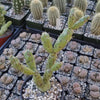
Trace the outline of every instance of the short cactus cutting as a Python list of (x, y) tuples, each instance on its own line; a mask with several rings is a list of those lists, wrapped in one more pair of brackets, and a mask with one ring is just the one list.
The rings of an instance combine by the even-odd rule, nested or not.
[(8, 28), (12, 23), (11, 21), (10, 21), (6, 23), (5, 24), (5, 20), (4, 16), (6, 13), (6, 12), (3, 7), (0, 7), (0, 36), (3, 36), (7, 30)]
[(86, 22), (88, 21), (89, 17), (88, 15), (85, 16), (80, 18), (77, 22), (76, 20), (77, 19), (73, 16), (75, 11), (73, 10), (75, 9), (72, 9), (69, 16), (68, 21), (68, 28), (64, 29), (64, 30), (60, 36), (58, 38), (55, 44), (54, 43), (54, 48), (52, 45), (51, 39), (48, 33), (44, 32), (41, 37), (42, 42), (45, 49), (49, 54), (49, 55), (46, 66), (46, 70), (43, 76), (42, 77), (38, 71), (37, 72), (35, 60), (33, 55), (30, 51), (26, 51), (26, 53), (24, 55), (26, 62), (26, 64), (29, 66), (27, 67), (26, 68), (23, 64), (22, 65), (16, 57), (12, 56), (10, 58), (11, 63), (14, 68), (24, 73), (25, 74), (29, 75), (33, 75), (33, 78), (34, 82), (38, 88), (41, 92), (45, 92), (50, 89), (51, 85), (50, 84), (50, 79), (52, 76), (53, 72), (59, 69), (62, 65), (62, 63), (61, 62), (57, 62), (56, 59), (57, 59), (57, 55), (61, 49), (62, 50), (65, 47), (67, 43), (71, 40), (73, 33), (74, 30), (79, 28), (80, 27)]

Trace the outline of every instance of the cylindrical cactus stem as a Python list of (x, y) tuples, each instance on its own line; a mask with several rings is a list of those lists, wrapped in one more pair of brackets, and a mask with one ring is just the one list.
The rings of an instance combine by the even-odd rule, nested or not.
[(60, 13), (58, 8), (54, 6), (53, 6), (49, 8), (47, 12), (47, 14), (49, 22), (52, 26), (56, 26), (56, 22), (57, 18), (60, 18)]
[(39, 0), (42, 2), (43, 6), (43, 7), (47, 7), (48, 3), (48, 0)]
[(0, 27), (5, 24), (5, 20), (4, 16), (6, 13), (6, 11), (5, 11), (3, 6), (0, 6)]
[(55, 62), (57, 58), (57, 54), (55, 53), (51, 53), (48, 58), (46, 65), (46, 69), (50, 69), (53, 65)]
[(31, 70), (36, 71), (36, 65), (35, 60), (33, 55), (30, 51), (26, 51), (24, 55), (26, 62), (26, 63)]
[(47, 32), (43, 32), (41, 38), (43, 45), (44, 49), (49, 53), (52, 53), (53, 51), (52, 41), (51, 38)]
[(84, 16), (83, 10), (82, 12), (80, 9), (79, 9), (75, 7), (71, 9), (74, 9), (74, 16), (76, 20), (74, 21), (78, 21), (80, 18)]
[(13, 0), (13, 7), (15, 11), (15, 14), (21, 14), (22, 12), (22, 10), (24, 6), (24, 0)]
[(10, 20), (9, 22), (8, 22), (1, 27), (0, 31), (0, 35), (1, 37), (4, 33), (5, 35), (5, 33), (9, 27), (12, 23)]
[(62, 63), (58, 62), (57, 62), (48, 70), (46, 70), (45, 74), (43, 76), (43, 82), (46, 83), (49, 81), (52, 76), (52, 73), (55, 71), (59, 70), (62, 65)]
[(85, 14), (87, 7), (87, 0), (74, 0), (74, 6), (78, 8), (84, 12)]
[(64, 28), (64, 30), (58, 38), (54, 46), (54, 51), (55, 53), (59, 53), (60, 49), (61, 51), (71, 39), (72, 38), (73, 30), (71, 29), (66, 28), (65, 30)]
[(60, 11), (60, 13), (65, 13), (66, 11), (66, 0), (53, 0), (54, 6), (55, 4), (56, 8), (57, 6)]
[(17, 70), (22, 72), (27, 75), (35, 75), (35, 72), (25, 66), (19, 62), (18, 58), (11, 56), (10, 58), (10, 62), (13, 68), (15, 68)]
[(39, 0), (32, 0), (30, 6), (31, 12), (33, 16), (34, 19), (39, 20), (43, 17), (43, 6), (41, 1)]
[(89, 19), (90, 18), (89, 15), (85, 15), (87, 16), (84, 16), (77, 21), (72, 27), (73, 30), (75, 30), (79, 28), (79, 27), (84, 25)]
[(100, 13), (97, 13), (93, 18), (91, 26), (91, 33), (95, 35), (100, 35)]
[(100, 0), (99, 0), (96, 5), (96, 13), (100, 13)]

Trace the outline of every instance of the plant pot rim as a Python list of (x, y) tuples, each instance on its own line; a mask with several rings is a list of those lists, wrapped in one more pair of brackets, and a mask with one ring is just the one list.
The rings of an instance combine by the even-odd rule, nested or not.
[[(32, 79), (33, 76), (31, 75), (32, 76), (28, 76), (25, 80), (21, 88), (20, 95), (21, 93), (20, 98), (22, 100), (24, 100), (22, 95), (23, 91), (22, 92), (23, 88), (28, 81)], [(64, 93), (63, 88), (62, 88), (61, 97), (61, 99), (59, 100), (64, 100)], [(60, 82), (59, 79), (54, 75), (53, 75), (57, 80), (60, 84)], [(45, 73), (40, 73), (42, 75)], [(62, 84), (61, 86), (62, 87)]]

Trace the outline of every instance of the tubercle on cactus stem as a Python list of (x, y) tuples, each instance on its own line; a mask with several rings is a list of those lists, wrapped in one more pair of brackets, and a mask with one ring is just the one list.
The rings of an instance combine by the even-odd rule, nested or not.
[[(39, 89), (40, 91), (44, 92), (48, 90), (49, 88), (50, 90), (50, 82), (49, 80), (52, 76), (53, 71), (55, 71), (59, 69), (62, 65), (62, 63), (60, 62), (56, 62), (57, 57), (57, 53), (58, 54), (60, 50), (62, 50), (71, 39), (73, 34), (73, 30), (74, 31), (72, 27), (68, 28), (70, 27), (66, 28), (65, 28), (63, 32), (60, 35), (57, 40), (53, 48), (50, 37), (47, 32), (42, 33), (41, 39), (44, 47), (47, 51), (50, 54), (48, 59), (47, 61), (46, 70), (42, 78), (40, 74), (38, 71), (37, 71), (35, 62), (34, 57), (30, 51), (28, 51), (24, 54), (26, 62), (27, 62), (28, 67), (26, 67), (22, 64), (21, 64), (17, 58), (13, 57), (10, 58), (11, 63), (15, 69), (16, 68), (18, 70), (23, 72), (24, 74), (33, 75), (33, 79), (35, 83)], [(76, 21), (73, 26), (75, 25), (75, 23), (78, 23), (78, 27), (77, 28), (85, 23), (85, 20), (84, 22), (82, 21), (86, 19), (85, 18), (85, 17), (82, 18), (83, 20)], [(70, 14), (69, 22), (70, 20), (71, 22), (73, 18), (73, 14)], [(47, 42), (48, 43), (50, 47), (50, 51), (48, 48)], [(75, 28), (76, 30), (76, 27)]]

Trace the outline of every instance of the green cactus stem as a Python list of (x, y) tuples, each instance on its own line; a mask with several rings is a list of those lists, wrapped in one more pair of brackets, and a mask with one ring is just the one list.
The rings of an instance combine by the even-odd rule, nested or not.
[(24, 6), (24, 0), (13, 0), (13, 7), (16, 15), (17, 14), (21, 14), (22, 12), (22, 10)]
[(10, 20), (9, 22), (8, 22), (1, 27), (0, 32), (0, 36), (4, 35), (7, 30), (12, 23)]
[(31, 3), (30, 7), (31, 11), (32, 14), (34, 19), (39, 20), (43, 17), (43, 6), (41, 1), (39, 0), (32, 0)]
[(47, 12), (47, 14), (49, 22), (52, 26), (56, 26), (56, 22), (57, 18), (60, 18), (60, 13), (58, 8), (54, 6), (53, 6), (49, 8)]
[(65, 13), (66, 11), (66, 0), (53, 0), (54, 6), (55, 4), (56, 8), (57, 6), (60, 11), (60, 13)]
[(99, 0), (96, 5), (96, 13), (100, 13), (100, 0)]
[[(20, 63), (18, 59), (12, 56), (10, 59), (10, 61), (12, 65), (12, 67), (13, 67), (18, 70), (24, 73), (25, 74), (29, 75), (33, 75), (33, 79), (35, 83), (40, 91), (44, 92), (50, 89), (51, 85), (50, 84), (50, 79), (52, 76), (53, 72), (58, 70), (62, 65), (62, 62), (58, 62), (56, 61), (57, 57), (57, 53), (58, 54), (60, 50), (62, 50), (71, 39), (73, 34), (74, 29), (76, 29), (80, 27), (86, 22), (89, 17), (90, 16), (85, 16), (81, 18), (77, 21), (76, 22), (75, 15), (73, 18), (74, 12), (74, 10), (71, 10), (68, 20), (69, 23), (68, 23), (68, 28), (65, 28), (63, 32), (61, 33), (53, 47), (52, 44), (51, 39), (48, 33), (44, 32), (42, 34), (41, 38), (43, 46), (45, 49), (49, 54), (49, 56), (47, 60), (46, 68), (45, 72), (43, 76), (40, 75), (36, 68), (35, 60), (34, 57), (30, 51), (26, 51), (26, 53), (24, 54), (26, 62), (26, 65), (27, 63), (28, 67), (26, 67), (22, 64)], [(69, 24), (71, 24), (72, 21), (73, 25), (71, 27)], [(50, 48), (50, 49), (48, 48), (49, 46)], [(73, 20), (74, 18), (74, 22)]]
[(100, 35), (100, 13), (97, 13), (93, 18), (91, 26), (91, 33), (95, 35)]
[(76, 7), (83, 11), (85, 14), (87, 7), (87, 0), (74, 0), (74, 7)]
[(48, 0), (39, 0), (42, 2), (43, 6), (43, 7), (47, 7), (48, 3)]
[(4, 16), (6, 13), (6, 11), (5, 11), (3, 6), (0, 6), (0, 27), (5, 24), (5, 20)]

